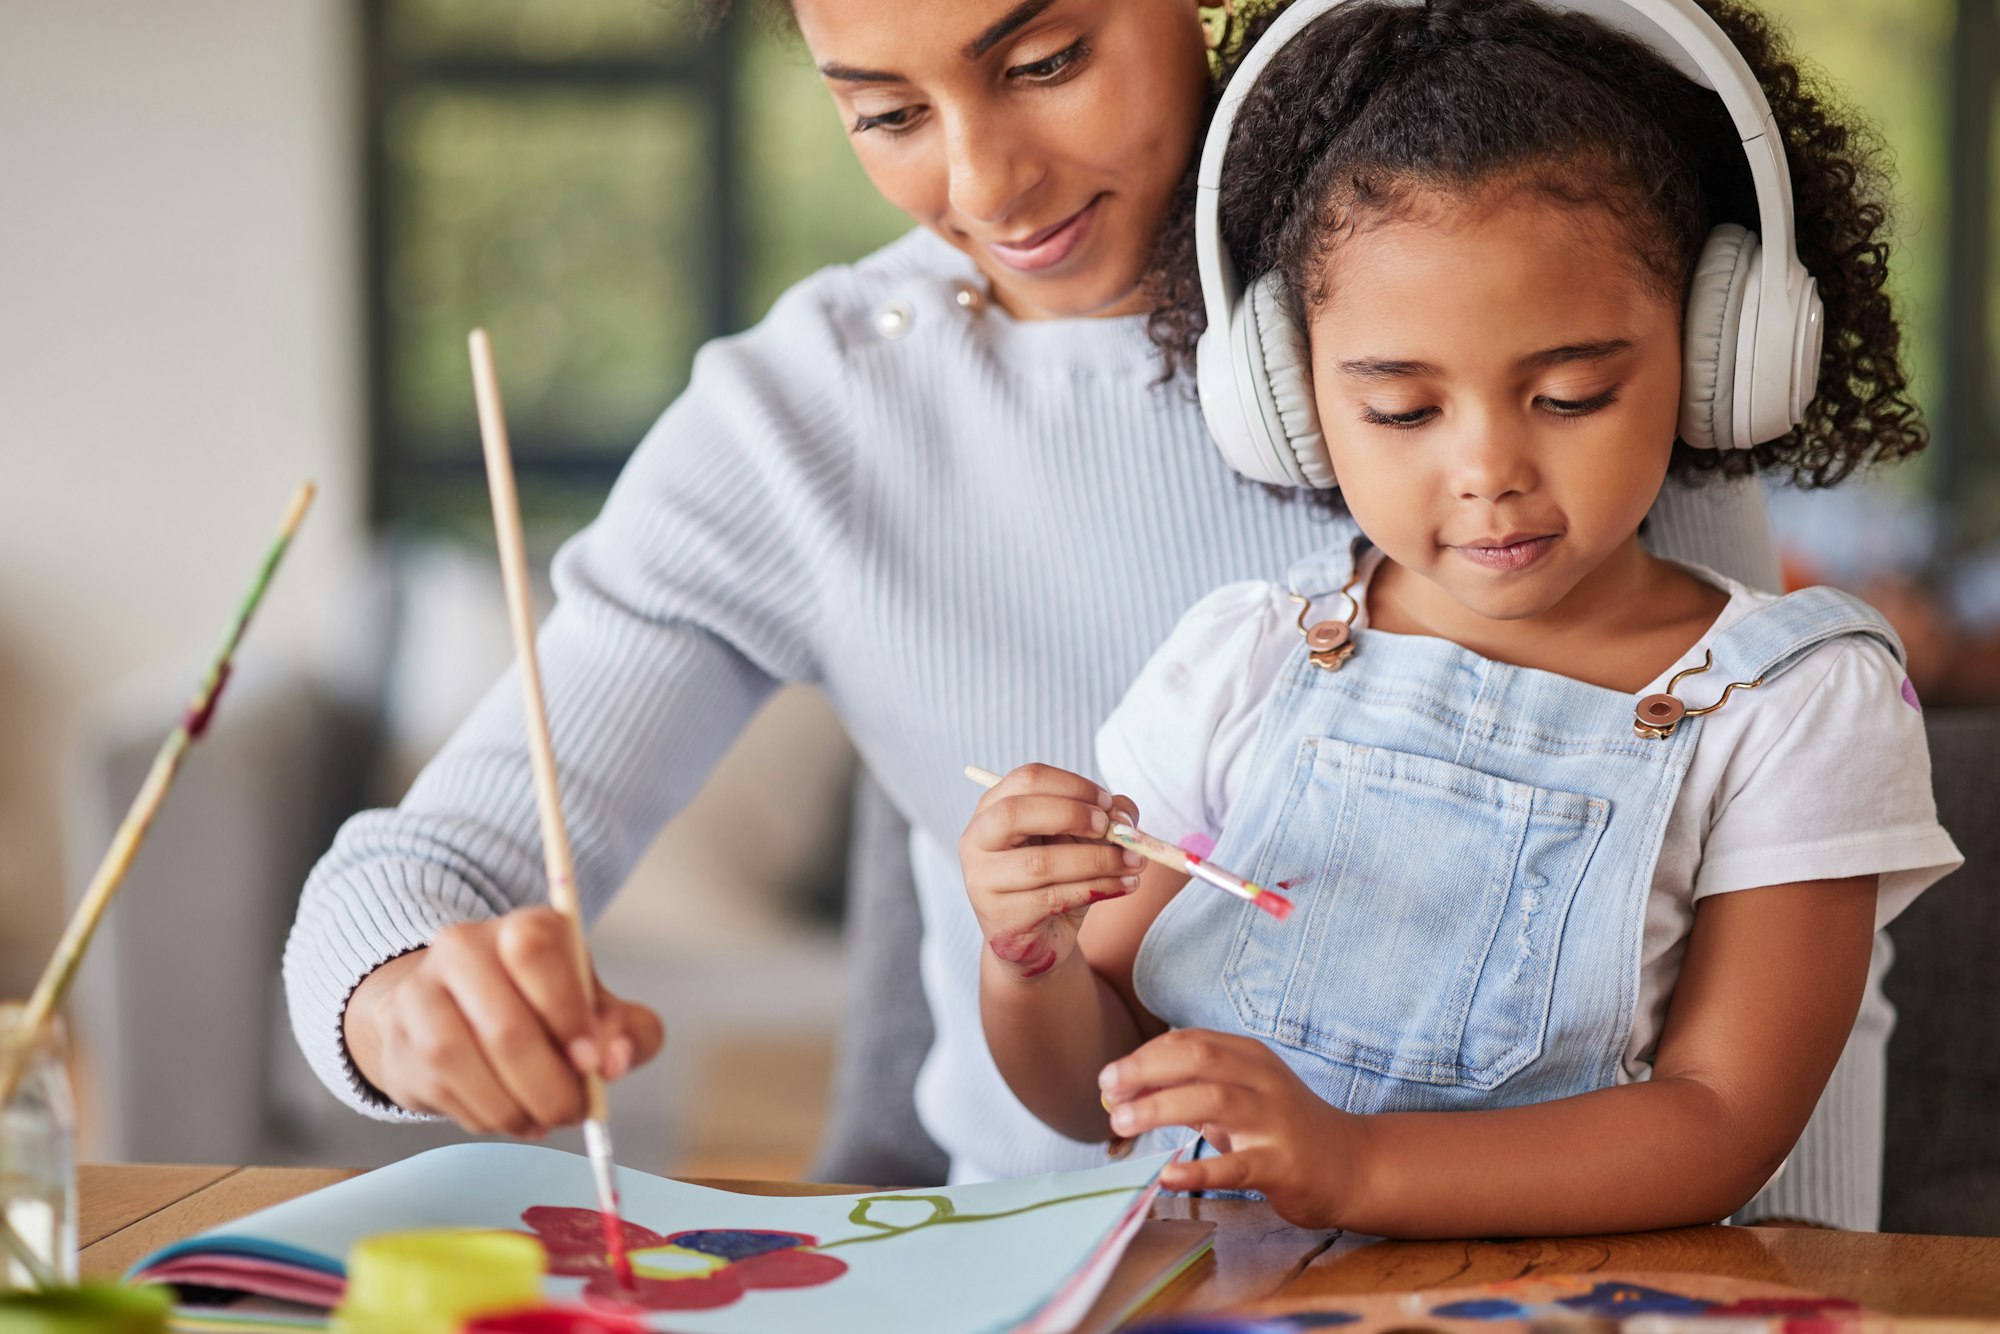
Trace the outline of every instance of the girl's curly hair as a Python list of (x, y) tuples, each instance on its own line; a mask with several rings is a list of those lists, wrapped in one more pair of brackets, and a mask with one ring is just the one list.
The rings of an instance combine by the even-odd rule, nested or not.
[[(1356, 225), (1380, 220), (1438, 192), (1517, 183), (1566, 204), (1604, 206), (1621, 222), (1646, 277), (1684, 302), (1701, 248), (1712, 226), (1733, 221), (1755, 230), (1758, 218), (1748, 165), (1722, 101), (1649, 49), (1586, 16), (1544, 8), (1528, 0), (1431, 0), (1419, 6), (1354, 0), (1308, 25), (1271, 63), (1237, 114), (1218, 206), (1222, 236), (1246, 282), (1275, 268), (1284, 274), (1296, 305), (1323, 292), (1331, 254)], [(1809, 88), (1780, 32), (1740, 0), (1698, 0), (1756, 72), (1784, 138), (1794, 197), (1796, 249), (1825, 303), (1825, 338), (1818, 392), (1798, 428), (1750, 450), (1699, 450), (1677, 441), (1670, 471), (1740, 473), (1784, 467), (1804, 487), (1832, 486), (1861, 465), (1909, 457), (1928, 442), (1901, 360), (1901, 333), (1886, 287), (1890, 210), (1880, 142)], [(1154, 301), (1148, 330), (1166, 358), (1166, 375), (1190, 369), (1206, 319), (1195, 261), (1193, 167), (1189, 168), (1159, 234), (1145, 282)]]

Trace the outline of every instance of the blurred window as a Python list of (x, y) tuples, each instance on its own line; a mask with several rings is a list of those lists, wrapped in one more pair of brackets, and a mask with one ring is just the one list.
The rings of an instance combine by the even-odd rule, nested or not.
[[(864, 180), (798, 38), (751, 0), (715, 32), (703, 32), (692, 0), (366, 0), (373, 503), (378, 520), (478, 521), (484, 497), (463, 340), (478, 323), (492, 331), (530, 521), (566, 531), (591, 515), (634, 443), (683, 385), (696, 346), (753, 321), (784, 288), (821, 265), (857, 258), (910, 226)], [(2000, 271), (1990, 252), (1996, 25), (1993, 0), (1763, 0), (1830, 84), (1878, 126), (1896, 163), (1902, 224), (1890, 276), (1904, 313), (1917, 392), (1937, 432), (1933, 453), (1889, 482), (1938, 502), (1962, 544), (2000, 541), (2000, 405), (1991, 363)]]
[(567, 532), (589, 517), (646, 427), (684, 386), (694, 349), (711, 337), (745, 327), (788, 285), (824, 264), (857, 258), (909, 226), (868, 185), (797, 38), (761, 13), (740, 14), (706, 33), (690, 0), (365, 0), (372, 507), (377, 520), (483, 531), (485, 496), (464, 341), (475, 324), (492, 333), (528, 521), (548, 533)]
[(1789, 28), (1796, 48), (1826, 84), (1879, 130), (1896, 169), (1899, 222), (1889, 274), (1904, 325), (1915, 390), (1933, 429), (1933, 447), (1922, 459), (1883, 474), (1884, 483), (1937, 508), (1946, 548), (2000, 542), (2000, 413), (1996, 411), (1990, 321), (2000, 309), (2000, 267), (1994, 264), (1992, 126), (1999, 27), (1993, 0), (1759, 0)]

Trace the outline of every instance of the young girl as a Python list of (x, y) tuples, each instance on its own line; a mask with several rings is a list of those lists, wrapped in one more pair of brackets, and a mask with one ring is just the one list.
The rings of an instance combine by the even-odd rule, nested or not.
[[(1892, 632), (1862, 604), (1822, 589), (1781, 599), (1646, 553), (1638, 528), (1668, 475), (1784, 466), (1812, 485), (1921, 449), (1882, 282), (1882, 212), (1837, 120), (1803, 94), (1764, 22), (1732, 3), (1634, 2), (1638, 38), (1522, 0), (1435, 0), (1423, 6), (1354, 2), (1282, 22), (1237, 115), (1220, 184), (1220, 238), (1249, 281), (1268, 361), (1304, 332), (1294, 395), (1266, 368), (1299, 473), (1330, 479), (1367, 540), (1301, 560), (1285, 585), (1233, 583), (1189, 610), (1098, 735), (1100, 767), (1157, 833), (1216, 833), (1215, 860), (1296, 900), (1282, 922), (1100, 843), (1115, 798), (1084, 777), (1037, 765), (1015, 771), (983, 799), (959, 848), (985, 938), (980, 1001), (993, 1054), (1018, 1097), (1060, 1133), (1086, 1141), (1196, 1126), (1214, 1153), (1168, 1169), (1169, 1188), (1259, 1190), (1292, 1222), (1398, 1236), (1602, 1232), (1714, 1221), (1743, 1205), (1781, 1166), (1833, 1068), (1865, 982), (1871, 932), (1959, 859), (1934, 817), (1920, 715)], [(1742, 229), (1768, 216), (1817, 280), (1826, 319), (1821, 354), (1804, 279), (1787, 288)], [(1758, 175), (1730, 113), (1765, 115), (1752, 77), (1774, 92), (1784, 150)], [(1239, 352), (1232, 326), (1201, 345), (1204, 404), (1218, 418), (1214, 356)], [(1681, 73), (1704, 59), (1713, 92)]]

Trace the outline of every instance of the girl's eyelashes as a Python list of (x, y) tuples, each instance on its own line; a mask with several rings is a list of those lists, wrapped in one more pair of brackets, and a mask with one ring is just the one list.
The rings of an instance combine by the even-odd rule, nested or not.
[[(1051, 87), (1066, 82), (1080, 72), (1092, 52), (1087, 39), (1080, 39), (1069, 46), (1042, 59), (1010, 67), (1005, 72), (1007, 78), (1030, 86)], [(872, 132), (898, 137), (910, 133), (923, 122), (925, 108), (920, 105), (899, 107), (885, 112), (857, 114), (849, 131), (856, 135)]]
[(1598, 394), (1579, 400), (1567, 400), (1545, 395), (1537, 398), (1536, 403), (1558, 417), (1583, 417), (1604, 409), (1617, 401), (1619, 386), (1614, 385)]
[(1370, 406), (1363, 405), (1361, 419), (1365, 423), (1399, 429), (1409, 429), (1419, 426), (1437, 414), (1439, 410), (1433, 406), (1398, 412), (1385, 412)]
[[(1619, 387), (1615, 385), (1591, 397), (1573, 400), (1544, 395), (1538, 396), (1533, 400), (1535, 406), (1551, 415), (1562, 418), (1578, 418), (1588, 416), (1610, 406), (1617, 401)], [(1386, 411), (1363, 404), (1360, 419), (1367, 424), (1405, 430), (1421, 426), (1439, 414), (1441, 409), (1430, 406), (1395, 412)]]

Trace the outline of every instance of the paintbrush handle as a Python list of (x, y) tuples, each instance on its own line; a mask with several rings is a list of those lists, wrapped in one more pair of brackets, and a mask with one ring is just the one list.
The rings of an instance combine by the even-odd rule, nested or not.
[[(1110, 824), (1105, 836), (1106, 840), (1136, 852), (1150, 860), (1176, 871), (1192, 873), (1188, 856), (1184, 850), (1128, 824), (1114, 820)], [(1001, 782), (1001, 775), (977, 765), (967, 765), (964, 770), (965, 776), (989, 790)]]
[[(220, 646), (181, 719), (162, 744), (139, 791), (124, 816), (27, 1003), (21, 1021), (21, 1030), (31, 1043), (64, 998), (97, 927), (128, 872), (189, 748), (203, 735), (213, 715), (240, 641), (316, 492), (309, 481), (293, 494), (278, 534), (228, 626)], [(18, 1077), (18, 1061), (9, 1060), (0, 1072), (0, 1104), (11, 1095)]]
[[(512, 636), (522, 687), (523, 705), (551, 905), (572, 923), (572, 953), (588, 1008), (596, 1008), (595, 977), (585, 936), (570, 843), (562, 811), (557, 769), (538, 665), (523, 532), (509, 440), (490, 342), (484, 329), (474, 329), (468, 337), (479, 423)], [(609, 1126), (604, 1079), (594, 1072), (584, 1074), (588, 1120)], [(608, 1160), (608, 1129), (604, 1134)]]
[[(1282, 920), (1291, 911), (1291, 903), (1282, 896), (1237, 876), (1179, 847), (1126, 823), (1113, 820), (1104, 836), (1107, 841), (1135, 852), (1151, 861), (1194, 878), (1241, 899)], [(980, 766), (969, 765), (963, 770), (966, 776), (989, 790), (1001, 781), (1001, 776)]]

